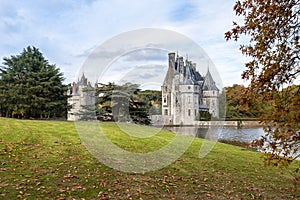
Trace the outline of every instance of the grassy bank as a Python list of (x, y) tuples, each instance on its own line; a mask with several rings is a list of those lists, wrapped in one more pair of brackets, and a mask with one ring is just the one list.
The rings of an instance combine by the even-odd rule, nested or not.
[[(160, 170), (143, 174), (125, 173), (114, 170), (102, 164), (89, 154), (82, 143), (76, 131), (74, 123), (68, 122), (16, 120), (0, 118), (0, 199), (102, 199), (210, 199), (257, 199), (275, 199), (300, 198), (299, 191), (291, 191), (291, 177), (288, 170), (281, 171), (277, 168), (264, 168), (260, 153), (249, 151), (243, 148), (225, 144), (217, 143), (209, 154), (203, 158), (198, 157), (199, 150), (203, 142), (203, 139), (195, 139), (187, 151), (178, 160), (167, 167)], [(173, 139), (175, 134), (165, 131), (161, 132), (150, 138), (138, 139), (123, 133), (114, 123), (104, 123), (103, 128), (112, 142), (129, 151), (145, 153), (159, 149)], [(149, 128), (141, 128), (140, 130), (146, 130)], [(136, 131), (140, 129), (135, 127)]]

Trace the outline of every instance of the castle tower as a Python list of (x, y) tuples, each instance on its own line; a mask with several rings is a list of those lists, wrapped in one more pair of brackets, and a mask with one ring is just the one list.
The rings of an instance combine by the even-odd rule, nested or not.
[(219, 116), (219, 90), (216, 85), (209, 70), (208, 68), (208, 70), (204, 80), (203, 87), (203, 98), (202, 100), (204, 105), (205, 105), (209, 108), (209, 112), (213, 115), (211, 116), (218, 118)]
[(173, 110), (174, 102), (173, 104), (174, 95), (172, 85), (173, 87), (173, 80), (175, 72), (175, 52), (174, 54), (173, 52), (168, 54), (168, 70), (162, 86), (161, 88), (162, 94), (162, 114), (165, 120), (165, 124), (173, 123), (172, 120)]

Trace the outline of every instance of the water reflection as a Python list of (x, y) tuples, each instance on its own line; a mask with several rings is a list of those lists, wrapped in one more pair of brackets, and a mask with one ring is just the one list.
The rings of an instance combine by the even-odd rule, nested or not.
[(219, 139), (230, 140), (244, 142), (250, 143), (254, 140), (258, 139), (262, 136), (265, 135), (263, 128), (243, 128), (239, 129), (235, 128), (226, 128), (222, 129), (219, 129)]
[[(177, 133), (202, 138), (208, 139), (213, 141), (224, 140), (243, 142), (247, 143), (251, 143), (253, 140), (260, 139), (261, 136), (265, 135), (263, 128), (242, 128), (240, 129), (232, 127), (230, 129), (229, 127), (223, 128), (217, 127), (219, 128), (213, 127), (208, 128), (190, 127), (164, 127), (164, 129)], [(294, 157), (300, 153), (299, 151), (292, 155)], [(300, 160), (300, 157), (298, 157), (297, 160)], [(300, 142), (299, 144), (299, 150), (300, 148)]]
[(166, 127), (164, 128), (173, 132), (191, 136), (195, 136), (201, 138), (217, 137), (219, 141), (220, 140), (229, 140), (236, 141), (245, 142), (249, 143), (256, 139), (258, 139), (265, 134), (262, 128), (242, 128), (240, 129), (232, 127), (233, 128), (208, 128), (188, 127)]

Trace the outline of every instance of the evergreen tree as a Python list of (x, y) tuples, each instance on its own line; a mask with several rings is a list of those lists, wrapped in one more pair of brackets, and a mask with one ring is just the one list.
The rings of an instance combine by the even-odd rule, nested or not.
[(144, 91), (139, 91), (138, 94), (139, 99), (145, 102), (146, 103), (145, 106), (148, 111), (149, 114), (154, 115), (161, 115), (162, 106), (161, 104), (162, 100), (162, 96), (161, 91), (151, 90), (142, 90)]
[(82, 104), (80, 112), (75, 114), (78, 115), (80, 120), (83, 121), (92, 121), (96, 120), (96, 110), (97, 112), (95, 105), (83, 105)]
[(67, 108), (67, 94), (66, 96), (67, 86), (62, 83), (64, 79), (63, 75), (55, 65), (50, 65), (37, 48), (29, 46), (19, 55), (4, 58), (4, 65), (0, 69), (0, 110), (1, 116), (9, 117), (28, 118), (42, 118), (65, 117)]
[(135, 123), (146, 124), (150, 124), (149, 111), (147, 103), (139, 96), (139, 85), (130, 83), (126, 83), (122, 85), (117, 85), (113, 83), (109, 83), (107, 84), (99, 84), (96, 90), (96, 95), (99, 96), (97, 104), (98, 108), (97, 107), (98, 119), (105, 121), (105, 120), (124, 121), (132, 121)]
[(101, 121), (111, 121), (113, 120), (112, 111), (112, 107), (111, 102), (112, 98), (112, 94), (115, 89), (116, 85), (113, 83), (109, 82), (108, 84), (102, 84), (100, 83), (96, 89), (96, 96), (98, 96), (97, 105), (97, 118)]

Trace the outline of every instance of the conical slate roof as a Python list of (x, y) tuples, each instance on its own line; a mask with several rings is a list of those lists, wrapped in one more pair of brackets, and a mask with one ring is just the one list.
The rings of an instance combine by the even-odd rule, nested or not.
[(184, 82), (186, 84), (192, 84), (190, 85), (194, 84), (194, 80), (193, 77), (194, 79), (191, 69), (190, 64), (186, 59), (186, 74)]
[(208, 68), (208, 71), (205, 77), (205, 79), (203, 85), (203, 90), (215, 90), (219, 91), (219, 90), (216, 85), (214, 80), (213, 79), (211, 74)]
[(79, 80), (77, 84), (79, 85), (83, 85), (86, 86), (87, 84), (87, 79), (84, 74), (84, 71), (82, 75), (82, 76), (80, 80), (80, 82)]

